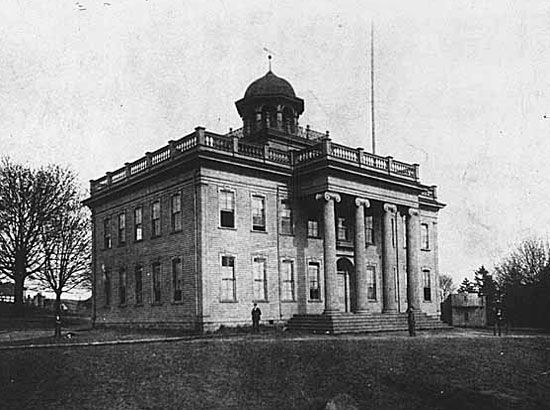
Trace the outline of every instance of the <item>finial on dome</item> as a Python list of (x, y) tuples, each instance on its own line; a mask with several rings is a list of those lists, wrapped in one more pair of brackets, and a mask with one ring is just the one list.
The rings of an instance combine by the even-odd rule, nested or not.
[(271, 62), (272, 56), (270, 55), (268, 55), (268, 62), (269, 68), (269, 72), (271, 72)]

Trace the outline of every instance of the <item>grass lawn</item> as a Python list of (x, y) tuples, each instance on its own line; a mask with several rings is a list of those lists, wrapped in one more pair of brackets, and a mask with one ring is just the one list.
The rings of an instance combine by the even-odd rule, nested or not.
[(457, 337), (421, 337), (413, 339), (401, 336), (359, 338), (337, 337), (307, 337), (303, 340), (243, 336), (235, 338), (113, 346), (37, 349), (0, 351), (0, 407), (8, 409), (37, 408), (118, 408), (122, 409), (141, 408), (245, 408), (310, 409), (323, 408), (326, 401), (340, 393), (350, 393), (361, 408), (408, 408), (486, 409), (493, 408), (550, 408), (550, 338), (544, 336), (523, 338)]

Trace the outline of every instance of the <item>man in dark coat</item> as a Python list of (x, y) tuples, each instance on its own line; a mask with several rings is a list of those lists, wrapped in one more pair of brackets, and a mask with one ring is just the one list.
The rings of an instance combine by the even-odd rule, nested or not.
[(261, 311), (259, 307), (258, 307), (256, 303), (255, 302), (253, 308), (251, 312), (252, 315), (253, 331), (258, 332), (259, 332), (259, 325), (261, 317)]
[(415, 314), (414, 309), (411, 305), (407, 310), (408, 316), (408, 325), (409, 335), (412, 337), (416, 336), (416, 331)]

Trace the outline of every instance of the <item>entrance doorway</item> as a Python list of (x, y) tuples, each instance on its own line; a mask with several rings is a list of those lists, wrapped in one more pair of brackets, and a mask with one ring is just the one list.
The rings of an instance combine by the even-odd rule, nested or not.
[(349, 259), (342, 257), (337, 260), (338, 293), (338, 299), (340, 311), (347, 312), (354, 312), (356, 309), (356, 298), (355, 271), (353, 265)]

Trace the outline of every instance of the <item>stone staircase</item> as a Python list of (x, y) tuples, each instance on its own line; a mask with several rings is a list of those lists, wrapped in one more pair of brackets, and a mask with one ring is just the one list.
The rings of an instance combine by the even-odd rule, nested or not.
[[(321, 314), (309, 314), (295, 315), (289, 320), (288, 325), (289, 330), (294, 331), (302, 331), (316, 333), (329, 333), (333, 334), (371, 332), (394, 331), (404, 331), (408, 330), (407, 313), (373, 313), (359, 314), (338, 312), (329, 315)], [(425, 312), (415, 312), (416, 329), (420, 330), (451, 329), (452, 327), (440, 320), (439, 317), (427, 315)]]

